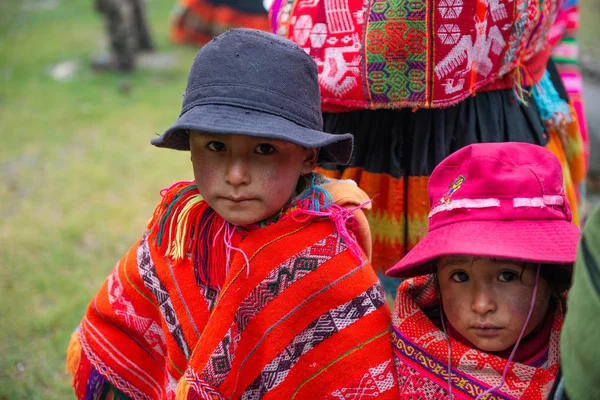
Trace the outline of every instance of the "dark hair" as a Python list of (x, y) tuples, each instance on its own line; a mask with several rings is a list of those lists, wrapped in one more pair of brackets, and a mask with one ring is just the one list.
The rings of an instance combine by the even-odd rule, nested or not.
[[(572, 264), (540, 264), (540, 275), (550, 286), (553, 294), (557, 295), (557, 296), (563, 293), (569, 289), (571, 285), (572, 270), (573, 266)], [(535, 267), (537, 264), (528, 263), (530, 265)]]

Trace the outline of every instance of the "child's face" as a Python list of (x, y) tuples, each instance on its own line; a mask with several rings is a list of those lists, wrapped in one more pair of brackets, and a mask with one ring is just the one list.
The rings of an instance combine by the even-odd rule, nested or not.
[(245, 225), (254, 223), (270, 217), (280, 211), (293, 197), (300, 175), (311, 172), (317, 161), (318, 149), (307, 149), (289, 142), (249, 136), (208, 134), (192, 131), (190, 137), (191, 160), (198, 189), (205, 200), (219, 215), (232, 224)]
[[(465, 256), (442, 257), (438, 264), (438, 279), (444, 311), (449, 321), (457, 331), (479, 349), (489, 352), (503, 351), (515, 344), (525, 323), (530, 308), (536, 273), (536, 267), (526, 266), (522, 263), (515, 261)], [(524, 335), (529, 334), (545, 320), (548, 310), (551, 290), (547, 282), (540, 277), (533, 312)]]

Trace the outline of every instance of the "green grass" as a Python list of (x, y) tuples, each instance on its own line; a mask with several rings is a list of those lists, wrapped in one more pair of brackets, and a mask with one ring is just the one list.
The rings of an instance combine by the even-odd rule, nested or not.
[[(158, 199), (158, 191), (176, 180), (190, 179), (192, 174), (187, 154), (154, 148), (148, 144), (149, 139), (169, 126), (178, 114), (187, 73), (196, 49), (171, 46), (168, 40), (169, 13), (175, 1), (150, 1), (150, 15), (154, 35), (160, 51), (176, 56), (177, 68), (164, 71), (141, 69), (126, 78), (115, 73), (95, 74), (87, 68), (89, 59), (102, 49), (105, 40), (102, 19), (93, 11), (92, 0), (24, 1), (7, 0), (0, 2), (0, 143), (0, 335), (0, 399), (74, 399), (64, 364), (65, 350), (71, 333), (78, 324), (88, 303), (116, 262), (141, 233)], [(79, 62), (79, 69), (70, 81), (57, 82), (49, 75), (52, 65), (71, 60)], [(125, 79), (132, 88), (128, 95), (119, 90)], [(53, 9), (35, 5), (58, 3)]]
[(600, 0), (580, 0), (581, 13), (580, 26), (578, 37), (581, 54), (589, 55), (593, 57), (597, 60), (600, 60), (600, 49), (598, 46), (598, 39), (600, 36), (600, 24), (597, 22), (600, 21)]

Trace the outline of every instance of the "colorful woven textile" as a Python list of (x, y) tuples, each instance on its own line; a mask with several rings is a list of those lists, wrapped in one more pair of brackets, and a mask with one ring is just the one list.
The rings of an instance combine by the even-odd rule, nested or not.
[[(94, 399), (110, 386), (134, 399), (256, 398), (344, 398), (352, 392), (355, 399), (371, 397), (397, 398), (397, 380), (393, 370), (392, 351), (389, 339), (390, 315), (382, 288), (373, 270), (356, 249), (344, 228), (349, 212), (332, 207), (328, 218), (317, 216), (301, 201), (282, 214), (279, 220), (249, 229), (233, 230), (200, 199), (195, 184), (181, 183), (165, 191), (145, 234), (118, 263), (92, 302), (69, 348), (69, 370), (73, 373), (75, 389), (78, 399)], [(215, 266), (224, 274), (211, 273)]]
[[(552, 47), (552, 58), (556, 65), (578, 123), (579, 133), (573, 132), (566, 137), (566, 147), (572, 149), (567, 160), (571, 171), (571, 179), (574, 183), (577, 199), (580, 204), (585, 200), (585, 177), (587, 173), (589, 153), (589, 141), (583, 94), (583, 82), (581, 72), (578, 64), (579, 50), (576, 37), (579, 27), (580, 10), (578, 0), (568, 0), (560, 2), (560, 9), (549, 36), (549, 41)], [(573, 151), (576, 147), (578, 151)]]
[[(439, 303), (438, 294), (433, 276), (429, 275), (406, 280), (401, 284), (396, 301), (393, 320), (392, 342), (398, 370), (399, 388), (401, 398), (438, 399), (448, 397), (448, 336), (426, 316), (425, 310), (435, 309)], [(504, 385), (493, 393), (483, 399), (546, 399), (559, 368), (559, 337), (563, 319), (561, 307), (558, 305), (554, 314), (547, 353), (547, 361), (540, 367), (535, 367), (537, 357), (530, 363), (511, 362)], [(472, 399), (500, 383), (507, 360), (468, 346), (450, 336), (452, 365), (451, 373), (452, 395), (454, 399)]]
[(439, 108), (455, 104), (481, 90), (494, 90), (528, 86), (537, 82), (543, 74), (549, 55), (547, 36), (557, 11), (557, 0), (524, 0), (506, 1), (468, 0), (412, 1), (392, 0), (279, 0), (273, 8), (272, 18), (276, 19), (277, 33), (293, 40), (315, 59), (319, 72), (324, 111), (331, 112), (353, 109), (402, 108)]
[(268, 15), (264, 8), (262, 0), (178, 0), (171, 24), (171, 39), (176, 43), (189, 43), (201, 46), (230, 28), (243, 27), (269, 31), (270, 29)]

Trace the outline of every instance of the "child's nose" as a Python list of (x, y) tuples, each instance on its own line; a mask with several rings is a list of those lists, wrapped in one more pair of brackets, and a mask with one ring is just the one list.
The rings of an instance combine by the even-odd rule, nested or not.
[(476, 287), (473, 289), (473, 293), (472, 310), (476, 313), (483, 316), (488, 313), (496, 311), (497, 306), (493, 294), (492, 289), (484, 286), (480, 287)]
[(226, 174), (226, 181), (233, 186), (237, 186), (247, 184), (250, 182), (250, 176), (248, 166), (244, 160), (236, 159), (231, 162), (228, 167)]

